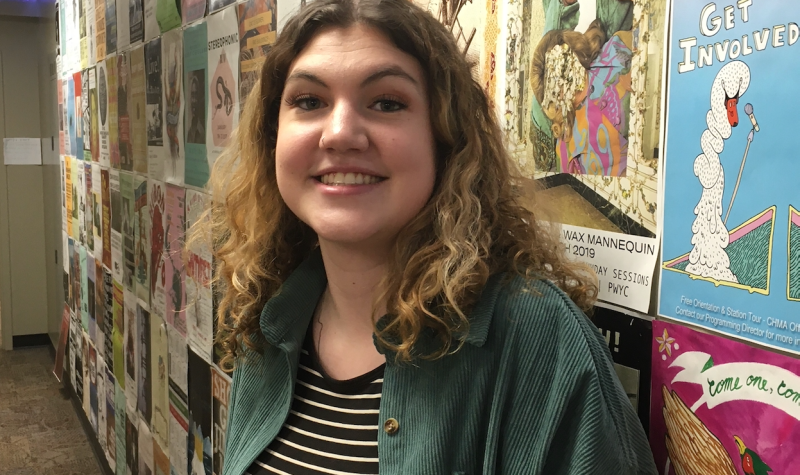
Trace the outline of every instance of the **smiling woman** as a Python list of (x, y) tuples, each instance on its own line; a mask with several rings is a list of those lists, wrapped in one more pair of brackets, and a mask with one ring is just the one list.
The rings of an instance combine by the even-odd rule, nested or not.
[(604, 341), (583, 313), (596, 296), (596, 285), (587, 270), (566, 260), (559, 240), (538, 219), (541, 209), (507, 157), (492, 109), (447, 28), (407, 0), (315, 0), (290, 19), (265, 59), (260, 80), (248, 100), (232, 147), (218, 159), (211, 177), (213, 200), (207, 224), (194, 230), (195, 239), (210, 231), (212, 236), (219, 298), (217, 338), (227, 352), (223, 363), (234, 369), (224, 474), (371, 473), (414, 474), (479, 473), (656, 473), (643, 431), (617, 380)]

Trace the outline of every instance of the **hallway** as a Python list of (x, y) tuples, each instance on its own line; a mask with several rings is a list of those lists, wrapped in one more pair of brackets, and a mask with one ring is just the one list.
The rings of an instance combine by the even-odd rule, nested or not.
[(0, 350), (0, 475), (95, 475), (101, 472), (71, 401), (65, 395), (52, 373), (53, 363), (48, 347), (39, 347), (10, 351)]

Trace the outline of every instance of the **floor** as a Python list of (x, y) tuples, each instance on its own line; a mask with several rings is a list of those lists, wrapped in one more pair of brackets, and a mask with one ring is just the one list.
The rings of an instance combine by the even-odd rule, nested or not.
[(101, 472), (71, 401), (66, 398), (61, 385), (52, 374), (53, 360), (47, 347), (0, 351), (0, 475), (31, 475), (36, 474), (59, 475), (100, 475)]

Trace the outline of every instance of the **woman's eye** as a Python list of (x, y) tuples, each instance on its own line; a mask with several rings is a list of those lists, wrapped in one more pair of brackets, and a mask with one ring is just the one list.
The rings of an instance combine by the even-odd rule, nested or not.
[(295, 104), (300, 108), (304, 110), (314, 110), (319, 109), (322, 105), (322, 101), (317, 98), (311, 97), (300, 98), (295, 100)]
[(406, 108), (405, 104), (403, 104), (397, 101), (388, 99), (382, 99), (377, 101), (373, 104), (372, 109), (382, 112), (394, 112), (399, 111)]

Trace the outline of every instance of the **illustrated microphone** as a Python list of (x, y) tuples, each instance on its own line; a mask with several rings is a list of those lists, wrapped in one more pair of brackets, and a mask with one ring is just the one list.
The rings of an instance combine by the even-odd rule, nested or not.
[(748, 115), (755, 131), (758, 132), (760, 129), (756, 119), (753, 112), (753, 107), (751, 103), (747, 103), (744, 108), (745, 113)]

